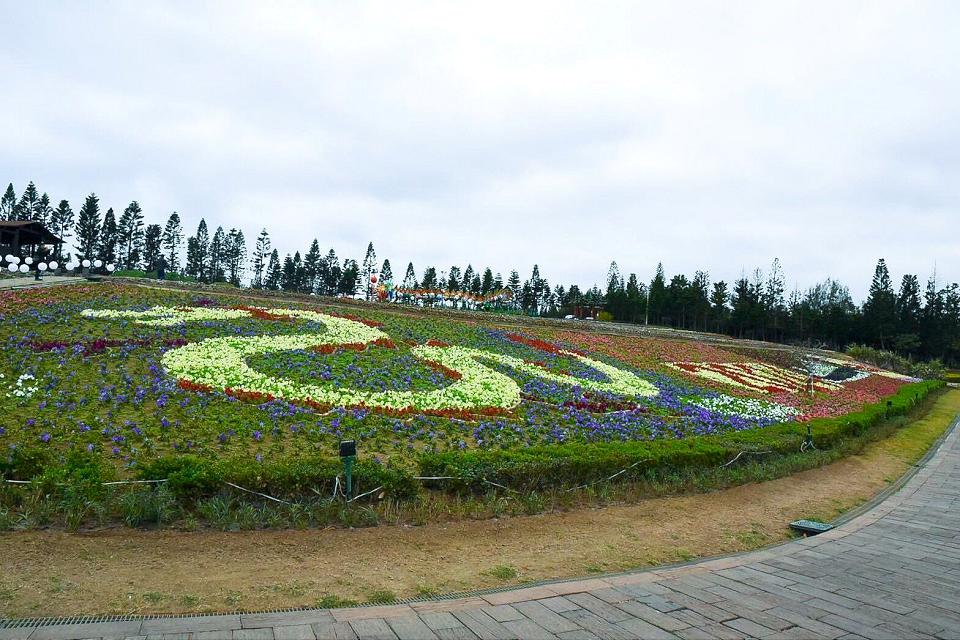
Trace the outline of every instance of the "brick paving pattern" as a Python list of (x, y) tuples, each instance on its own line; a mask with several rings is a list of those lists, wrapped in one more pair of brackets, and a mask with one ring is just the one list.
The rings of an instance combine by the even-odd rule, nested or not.
[(695, 640), (753, 638), (845, 639), (960, 638), (960, 429), (955, 421), (953, 430), (930, 461), (899, 491), (868, 512), (827, 533), (756, 552), (671, 568), (525, 588), (453, 600), (365, 608), (157, 619), (0, 629), (0, 640), (34, 640), (80, 638), (312, 640), (316, 639), (383, 640), (486, 640), (520, 638), (577, 640), (650, 638)]

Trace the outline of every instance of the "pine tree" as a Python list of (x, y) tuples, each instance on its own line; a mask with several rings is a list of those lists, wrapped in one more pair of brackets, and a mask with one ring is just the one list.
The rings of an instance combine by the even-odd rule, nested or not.
[(867, 299), (863, 306), (863, 313), (865, 326), (869, 334), (881, 349), (885, 349), (896, 329), (896, 298), (887, 266), (882, 257), (877, 264)]
[(243, 232), (232, 227), (226, 238), (225, 247), (225, 260), (230, 283), (235, 286), (239, 287), (243, 278), (244, 272), (244, 267), (247, 257), (245, 239)]
[(725, 281), (714, 282), (710, 297), (711, 312), (715, 329), (717, 332), (724, 330), (728, 314), (727, 303), (729, 299), (728, 286)]
[(209, 282), (209, 269), (210, 259), (209, 236), (207, 224), (202, 217), (195, 236), (195, 252), (194, 266), (196, 270), (193, 275), (201, 282)]
[(226, 236), (222, 227), (219, 225), (210, 242), (209, 249), (208, 282), (221, 282), (225, 280), (225, 250)]
[(494, 280), (492, 271), (488, 266), (484, 271), (481, 286), (481, 294), (486, 295), (490, 294), (494, 288)]
[[(352, 259), (345, 259), (341, 273), (340, 281), (338, 285), (338, 293), (344, 295), (355, 296), (357, 292), (357, 285), (362, 276), (360, 268), (356, 261)], [(367, 281), (369, 284), (369, 277)]]
[(385, 259), (382, 264), (380, 271), (380, 281), (384, 283), (393, 281), (392, 268), (389, 259)]
[(662, 263), (658, 263), (657, 269), (654, 277), (650, 285), (649, 299), (647, 311), (645, 317), (645, 322), (649, 321), (657, 324), (662, 322), (662, 318), (667, 302), (666, 281)]
[(264, 288), (271, 290), (279, 290), (282, 280), (282, 271), (277, 250), (273, 249), (270, 254), (265, 277)]
[(307, 253), (304, 257), (304, 276), (303, 291), (307, 293), (315, 293), (318, 287), (318, 281), (321, 269), (321, 264), (323, 261), (323, 257), (320, 251), (318, 241), (314, 239)]
[(202, 263), (200, 253), (199, 243), (196, 236), (190, 236), (187, 241), (186, 261), (185, 270), (186, 275), (195, 278), (199, 280), (203, 273)]
[(264, 284), (266, 263), (269, 259), (271, 251), (271, 242), (267, 231), (264, 227), (256, 240), (253, 258), (253, 279), (251, 284), (253, 288), (260, 289), (264, 288)]
[(900, 290), (896, 302), (896, 309), (898, 333), (894, 343), (898, 352), (913, 354), (920, 346), (920, 335), (922, 310), (918, 277), (910, 274), (905, 274), (902, 279)]
[(168, 270), (174, 273), (179, 272), (180, 266), (179, 254), (180, 248), (183, 238), (183, 232), (180, 219), (178, 214), (175, 210), (169, 217), (163, 230), (162, 243)]
[(161, 242), (163, 230), (158, 224), (151, 224), (146, 227), (144, 234), (143, 251), (143, 256), (144, 270), (148, 272), (152, 272), (157, 270), (162, 252)]
[(132, 201), (125, 209), (120, 218), (117, 229), (119, 253), (119, 258), (125, 269), (137, 269), (144, 251), (144, 216), (141, 208), (137, 201)]
[(280, 280), (280, 286), (283, 291), (293, 291), (295, 287), (296, 274), (292, 257), (289, 253), (284, 257)]
[(450, 267), (447, 277), (446, 286), (445, 288), (449, 291), (457, 291), (461, 289), (461, 273), (459, 268), (455, 265)]
[(494, 278), (493, 286), (492, 287), (492, 291), (501, 291), (504, 289), (504, 285), (503, 280), (500, 273), (498, 271)]
[(20, 220), (36, 220), (38, 203), (40, 197), (36, 187), (33, 181), (30, 181), (16, 206), (15, 219)]
[(338, 292), (342, 272), (338, 257), (332, 247), (327, 254), (324, 261), (323, 294), (329, 296), (335, 296)]
[[(74, 223), (74, 214), (67, 200), (61, 200), (56, 210), (53, 212), (51, 225), (53, 233), (59, 237), (64, 243), (70, 238)], [(57, 260), (63, 260), (63, 248), (60, 244), (56, 250), (55, 256)]]
[(337, 285), (340, 281), (340, 262), (337, 258), (337, 252), (332, 249), (330, 249), (320, 262), (320, 269), (317, 275), (317, 294), (324, 296), (332, 296), (337, 294)]
[(293, 261), (292, 282), (292, 290), (297, 291), (302, 291), (304, 287), (305, 275), (304, 268), (300, 252), (298, 250), (294, 255)]
[(421, 284), (421, 288), (429, 290), (434, 290), (439, 288), (439, 283), (435, 267), (430, 266), (425, 269)]
[(91, 193), (86, 199), (79, 212), (78, 217), (76, 238), (79, 257), (90, 259), (94, 258), (98, 244), (101, 225), (99, 207), (99, 200), (95, 194)]
[(377, 272), (378, 268), (376, 253), (373, 246), (372, 242), (369, 242), (360, 273), (365, 284), (366, 296), (369, 301), (372, 295), (372, 284), (370, 280), (371, 276)]
[(512, 293), (513, 306), (515, 307), (522, 304), (520, 297), (522, 292), (520, 280), (518, 272), (515, 270), (511, 270), (510, 274), (507, 281), (506, 286)]
[(409, 261), (402, 284), (403, 288), (414, 289), (418, 288), (418, 284), (413, 264)]
[(17, 209), (17, 200), (15, 191), (12, 183), (9, 183), (2, 197), (0, 197), (0, 220), (14, 220)]
[(630, 273), (625, 288), (625, 315), (624, 319), (629, 322), (636, 323), (642, 318), (645, 302), (645, 298), (642, 291), (635, 273)]
[(476, 275), (474, 270), (471, 264), (467, 264), (469, 265), (464, 269), (463, 274), (461, 280), (461, 289), (465, 291), (469, 291), (473, 281), (475, 275)]
[(103, 220), (99, 236), (99, 243), (97, 247), (97, 256), (107, 264), (116, 264), (117, 258), (118, 229), (116, 219), (112, 208), (108, 208)]
[(47, 193), (44, 192), (38, 201), (33, 213), (33, 219), (45, 226), (49, 226), (53, 215), (54, 211), (50, 203), (50, 199)]

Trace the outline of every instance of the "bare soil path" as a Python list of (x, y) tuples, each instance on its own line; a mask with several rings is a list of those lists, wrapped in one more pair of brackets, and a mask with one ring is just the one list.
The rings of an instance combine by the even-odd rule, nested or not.
[(951, 390), (941, 395), (927, 415), (855, 456), (830, 465), (777, 480), (704, 494), (643, 500), (635, 504), (524, 517), (409, 527), (384, 526), (354, 530), (262, 531), (245, 533), (117, 530), (87, 534), (35, 531), (0, 534), (0, 617), (113, 613), (174, 613), (268, 609), (329, 604), (341, 598), (360, 601), (474, 589), (637, 568), (757, 548), (789, 537), (787, 521), (812, 517), (827, 520), (866, 501), (906, 471), (924, 453), (960, 411), (960, 391)]

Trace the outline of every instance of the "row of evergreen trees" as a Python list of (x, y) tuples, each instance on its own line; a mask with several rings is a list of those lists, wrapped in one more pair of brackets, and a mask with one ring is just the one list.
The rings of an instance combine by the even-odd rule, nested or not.
[(956, 282), (942, 287), (933, 274), (922, 291), (917, 275), (905, 274), (896, 290), (884, 258), (877, 263), (866, 301), (860, 306), (854, 303), (848, 288), (835, 280), (828, 279), (804, 291), (796, 290), (785, 296), (784, 276), (779, 261), (775, 259), (766, 277), (759, 269), (736, 280), (731, 289), (725, 281), (711, 282), (707, 273), (698, 270), (691, 279), (679, 273), (667, 281), (661, 264), (649, 285), (639, 284), (634, 273), (624, 282), (615, 263), (611, 264), (605, 296), (606, 308), (616, 320), (664, 325), (678, 328), (719, 332), (743, 338), (818, 345), (841, 348), (853, 343), (865, 344), (897, 352), (908, 357), (928, 359), (938, 358), (960, 366), (960, 287)]
[[(132, 201), (123, 211), (118, 219), (112, 207), (102, 214), (98, 197), (92, 193), (86, 197), (76, 217), (68, 200), (61, 200), (55, 209), (50, 206), (51, 201), (47, 193), (40, 194), (32, 180), (18, 200), (12, 182), (0, 198), (0, 220), (28, 220), (41, 223), (65, 242), (73, 238), (77, 258), (98, 258), (123, 270), (155, 271), (162, 255), (170, 266), (176, 271), (182, 240), (182, 229), (178, 213), (171, 214), (162, 228), (159, 224), (145, 224), (144, 213), (137, 201)], [(64, 252), (61, 245), (54, 257), (61, 261), (69, 259), (72, 254)]]
[(718, 332), (745, 338), (824, 345), (840, 348), (852, 343), (868, 344), (912, 357), (941, 358), (953, 364), (960, 364), (960, 287), (955, 283), (942, 287), (932, 275), (922, 292), (917, 275), (904, 275), (896, 291), (884, 259), (878, 262), (867, 300), (860, 306), (854, 303), (848, 288), (831, 278), (806, 290), (785, 295), (785, 277), (777, 259), (766, 275), (759, 269), (729, 285), (726, 281), (711, 282), (708, 272), (696, 271), (691, 278), (679, 273), (668, 280), (661, 264), (649, 283), (640, 282), (633, 272), (624, 278), (615, 262), (611, 263), (605, 289), (553, 286), (535, 266), (525, 281), (512, 269), (506, 280), (489, 268), (475, 270), (473, 266), (427, 267), (419, 278), (412, 262), (407, 265), (402, 279), (394, 276), (389, 259), (379, 263), (372, 241), (361, 263), (351, 258), (340, 259), (333, 247), (323, 254), (316, 238), (302, 255), (299, 251), (281, 257), (265, 228), (259, 233), (249, 260), (243, 230), (217, 228), (212, 237), (204, 218), (186, 242), (186, 261), (181, 261), (184, 233), (177, 212), (171, 214), (164, 225), (145, 223), (143, 211), (136, 201), (131, 202), (117, 219), (111, 207), (101, 216), (98, 196), (89, 194), (76, 217), (66, 199), (53, 209), (50, 198), (31, 182), (18, 199), (11, 183), (0, 200), (0, 219), (27, 219), (41, 222), (66, 241), (71, 238), (79, 258), (99, 258), (122, 269), (156, 270), (162, 255), (168, 270), (208, 282), (227, 281), (241, 287), (250, 262), (250, 287), (323, 295), (373, 295), (372, 275), (408, 289), (463, 291), (484, 295), (507, 288), (514, 294), (510, 306), (527, 314), (558, 317), (573, 312), (577, 307), (604, 308), (613, 320)]

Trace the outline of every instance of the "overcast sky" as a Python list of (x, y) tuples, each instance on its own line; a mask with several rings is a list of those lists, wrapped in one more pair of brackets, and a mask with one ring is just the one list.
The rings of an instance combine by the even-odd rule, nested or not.
[(780, 257), (791, 289), (833, 276), (849, 284), (857, 299), (865, 293), (877, 257), (885, 256), (897, 281), (904, 271), (927, 277), (936, 265), (942, 281), (960, 279), (960, 3), (875, 2), (597, 2), (285, 3), (2, 2), (0, 61), (0, 181), (14, 183), (18, 196), (29, 179), (54, 199), (68, 198), (76, 211), (92, 190), (117, 211), (136, 198), (152, 222), (162, 222), (175, 209), (191, 234), (202, 215), (211, 226), (242, 227), (249, 244), (265, 225), (281, 253), (305, 248), (311, 239), (360, 260), (368, 240), (401, 272), (409, 259), (418, 268), (468, 263), (527, 275), (535, 261), (552, 283), (603, 284), (610, 260), (648, 280), (660, 260), (669, 274), (704, 269), (728, 281)]

